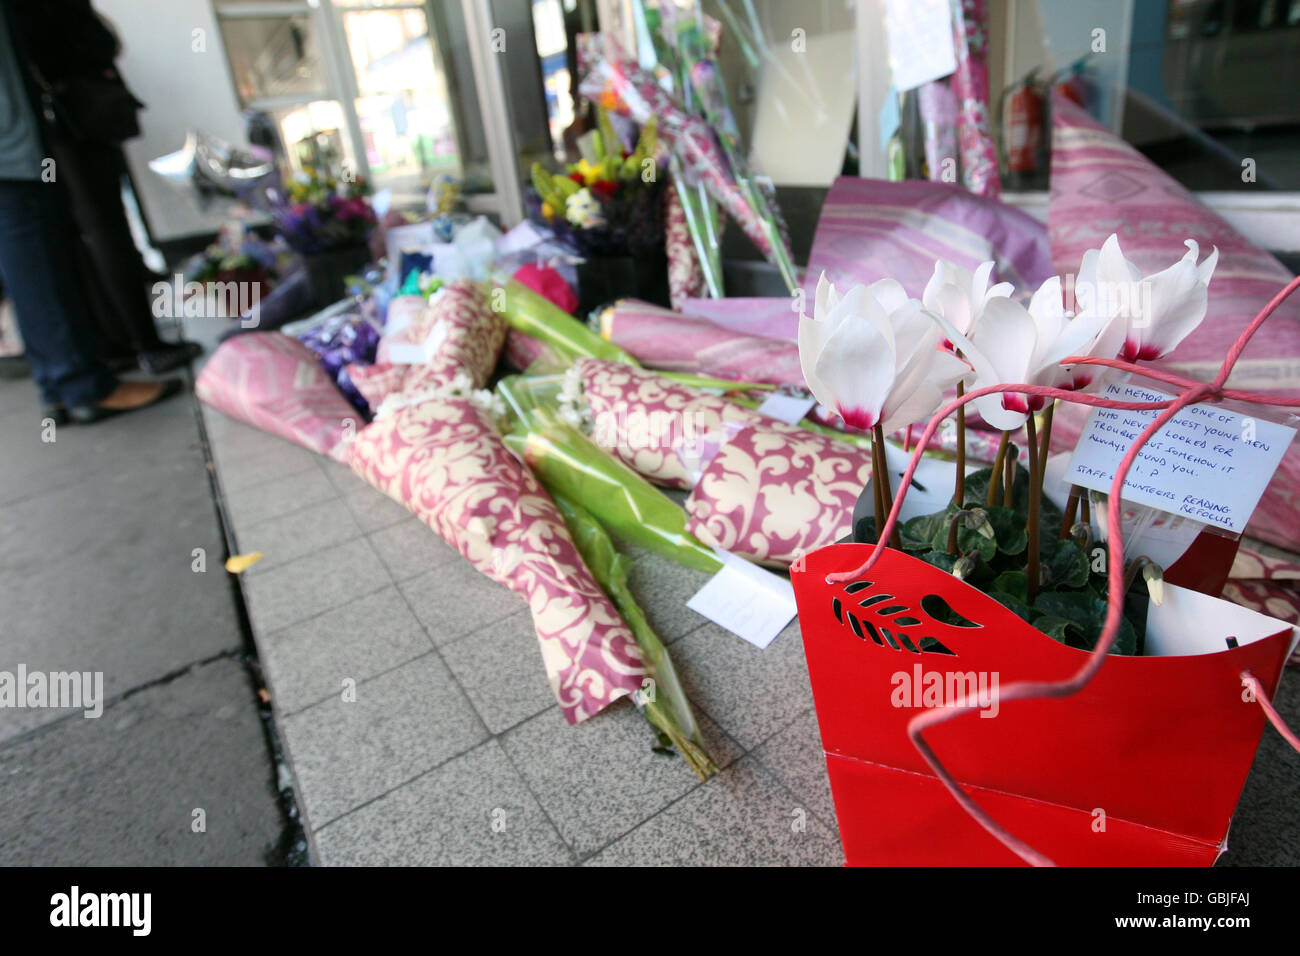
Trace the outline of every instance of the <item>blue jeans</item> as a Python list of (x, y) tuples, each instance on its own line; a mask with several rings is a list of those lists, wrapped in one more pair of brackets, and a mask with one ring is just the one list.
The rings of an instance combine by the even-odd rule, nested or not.
[(96, 403), (114, 389), (117, 380), (96, 357), (96, 334), (83, 292), (76, 257), (78, 236), (58, 184), (23, 180), (0, 180), (0, 278), (13, 304), (32, 374), (46, 403), (83, 406)]

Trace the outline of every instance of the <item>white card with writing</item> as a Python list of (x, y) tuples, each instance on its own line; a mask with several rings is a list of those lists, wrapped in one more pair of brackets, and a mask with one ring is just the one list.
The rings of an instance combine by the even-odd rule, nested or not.
[(895, 88), (901, 93), (952, 73), (957, 68), (949, 0), (885, 0), (890, 65)]
[(760, 413), (788, 424), (794, 425), (801, 421), (816, 403), (816, 399), (810, 396), (802, 397), (773, 392), (768, 395), (757, 409)]
[[(1238, 533), (1245, 527), (1294, 436), (1293, 428), (1239, 413), (1217, 405), (1201, 404), (1187, 407), (1144, 444), (1126, 479), (1122, 498)], [(1094, 407), (1083, 430), (1064, 478), (1071, 483), (1108, 493), (1120, 461), (1146, 427), (1155, 419), (1159, 411), (1127, 411)], [(1141, 402), (1168, 400), (1169, 396), (1150, 388), (1130, 383), (1108, 385), (1103, 394), (1118, 401)]]
[(792, 585), (786, 579), (725, 551), (714, 548), (724, 567), (687, 601), (687, 606), (730, 632), (760, 648), (766, 648), (798, 613)]

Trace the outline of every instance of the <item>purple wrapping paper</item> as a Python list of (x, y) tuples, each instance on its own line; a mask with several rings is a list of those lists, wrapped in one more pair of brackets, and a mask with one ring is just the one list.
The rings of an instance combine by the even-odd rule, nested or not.
[(679, 311), (687, 317), (703, 319), (725, 328), (745, 334), (796, 342), (798, 335), (799, 304), (789, 297), (755, 298), (722, 298), (724, 299), (692, 298), (684, 300)]
[(353, 407), (364, 414), (370, 414), (369, 405), (350, 379), (347, 368), (350, 363), (369, 364), (374, 362), (379, 336), (378, 330), (364, 319), (354, 314), (346, 313), (335, 317), (297, 337), (299, 341), (314, 353), (326, 374), (337, 386)]
[(915, 180), (898, 183), (841, 176), (834, 183), (823, 205), (805, 277), (806, 310), (810, 310), (821, 271), (840, 289), (889, 277), (900, 282), (911, 297), (920, 298), (939, 258), (972, 270), (986, 260), (995, 260), (997, 280), (1012, 282), (1019, 290), (1036, 288), (1055, 272), (1046, 227), (1027, 214), (996, 201), (977, 196), (958, 185)]

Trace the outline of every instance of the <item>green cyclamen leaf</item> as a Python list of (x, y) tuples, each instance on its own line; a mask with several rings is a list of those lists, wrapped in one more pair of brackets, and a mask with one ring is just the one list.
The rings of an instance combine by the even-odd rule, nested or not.
[(1012, 555), (1020, 554), (1027, 548), (1028, 540), (1025, 518), (1008, 508), (996, 507), (987, 510), (990, 522), (995, 534), (997, 550), (1003, 554)]
[(1023, 602), (1028, 600), (1027, 593), (1028, 588), (1027, 575), (1022, 571), (1005, 571), (997, 576), (992, 585), (991, 590), (995, 592), (999, 591), (1015, 597)]
[(1043, 567), (1043, 576), (1042, 585), (1043, 589), (1082, 588), (1088, 584), (1090, 569), (1086, 554), (1072, 541), (1053, 537), (1041, 545), (1040, 560)]

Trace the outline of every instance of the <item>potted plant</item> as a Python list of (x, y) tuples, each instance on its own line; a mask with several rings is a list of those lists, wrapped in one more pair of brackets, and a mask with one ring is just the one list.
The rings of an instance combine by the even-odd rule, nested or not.
[[(1124, 555), (1119, 493), (1140, 446), (1184, 407), (1209, 399), (1253, 397), (1223, 389), (1234, 354), (1212, 384), (1153, 373), (1182, 392), (1168, 401), (1125, 402), (1095, 394), (1107, 369), (1146, 375), (1132, 360), (1164, 356), (1201, 322), (1217, 251), (1199, 263), (1195, 245), (1171, 268), (1145, 278), (1125, 259), (1114, 237), (1083, 258), (1078, 315), (1065, 312), (1060, 279), (1050, 279), (1023, 305), (987, 282), (991, 264), (973, 274), (940, 263), (921, 303), (889, 281), (839, 295), (823, 281), (813, 317), (801, 317), (800, 349), (808, 384), (821, 402), (877, 436), (931, 415), (952, 383), (960, 394), (930, 419), (898, 491), (905, 496), (921, 453), (945, 417), (971, 403), (1003, 437), (994, 466), (966, 477), (960, 448), (948, 507), (901, 523), (889, 481), (873, 481), (878, 543), (833, 544), (797, 561), (792, 571), (817, 711), (847, 857), (851, 863), (1211, 863), (1217, 857), (1266, 720), (1276, 717), (1267, 702), (1295, 639), (1291, 626), (1210, 596), (1164, 583), (1161, 569), (1143, 555)], [(1100, 568), (1091, 560), (1094, 523), (1052, 509), (1042, 495), (1054, 400), (1159, 413), (1124, 457), (1106, 500), (1106, 560)], [(1010, 450), (1022, 443), (1029, 468)]]

